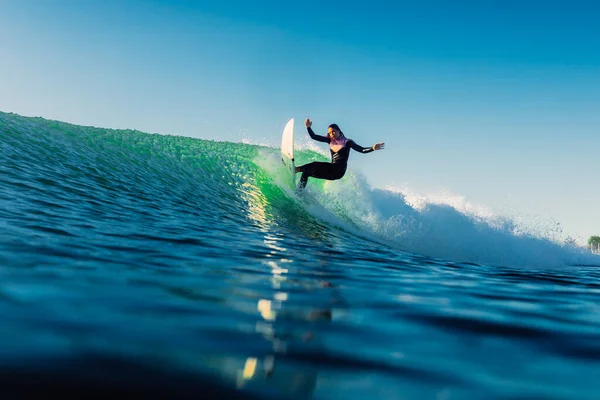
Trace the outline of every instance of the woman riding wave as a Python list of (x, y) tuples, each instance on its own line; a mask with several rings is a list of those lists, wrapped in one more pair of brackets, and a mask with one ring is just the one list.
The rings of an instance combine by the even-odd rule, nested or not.
[(312, 162), (295, 168), (296, 173), (301, 172), (302, 174), (299, 185), (299, 189), (303, 189), (306, 185), (309, 177), (330, 180), (337, 180), (342, 178), (346, 172), (350, 149), (365, 154), (376, 150), (380, 150), (384, 148), (385, 143), (377, 143), (368, 149), (357, 144), (351, 139), (347, 139), (337, 124), (332, 124), (328, 126), (328, 136), (322, 136), (315, 134), (311, 127), (313, 122), (307, 118), (305, 122), (305, 125), (309, 134), (312, 139), (321, 142), (328, 143), (330, 147), (330, 151), (332, 159), (331, 163), (323, 162)]

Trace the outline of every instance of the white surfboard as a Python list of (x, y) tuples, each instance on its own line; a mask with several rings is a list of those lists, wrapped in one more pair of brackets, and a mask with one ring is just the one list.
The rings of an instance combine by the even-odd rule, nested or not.
[(289, 181), (293, 190), (297, 189), (296, 188), (295, 168), (294, 153), (294, 117), (287, 122), (287, 123), (283, 131), (282, 137), (281, 148), (281, 153), (282, 161), (289, 175)]

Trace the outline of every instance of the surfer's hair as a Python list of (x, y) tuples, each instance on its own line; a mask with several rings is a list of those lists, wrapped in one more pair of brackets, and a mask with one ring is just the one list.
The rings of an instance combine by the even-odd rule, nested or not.
[(334, 123), (335, 124), (330, 124), (328, 128), (331, 128), (339, 132), (341, 136), (344, 136), (343, 132), (341, 130), (338, 125)]

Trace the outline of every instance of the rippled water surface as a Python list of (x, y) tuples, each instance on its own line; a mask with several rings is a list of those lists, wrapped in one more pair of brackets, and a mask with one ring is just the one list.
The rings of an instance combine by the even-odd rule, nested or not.
[[(77, 126), (0, 112), (0, 319), (2, 386), (5, 393), (74, 393), (128, 388), (140, 394), (262, 398), (418, 399), (490, 398), (597, 399), (600, 375), (600, 269), (595, 264), (555, 266), (489, 265), (420, 255), (389, 244), (391, 239), (368, 231), (344, 208), (314, 206), (315, 200), (294, 197), (282, 184), (275, 148)], [(327, 189), (314, 184), (317, 201), (325, 197)], [(29, 379), (35, 377), (39, 385), (32, 387)], [(299, 158), (315, 156), (305, 151)]]

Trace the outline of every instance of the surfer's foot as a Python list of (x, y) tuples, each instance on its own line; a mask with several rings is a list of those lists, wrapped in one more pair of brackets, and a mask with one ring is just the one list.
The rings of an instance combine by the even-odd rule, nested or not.
[(304, 191), (303, 189), (305, 188), (306, 184), (301, 182), (296, 186), (295, 191), (295, 193), (298, 195), (302, 194)]

